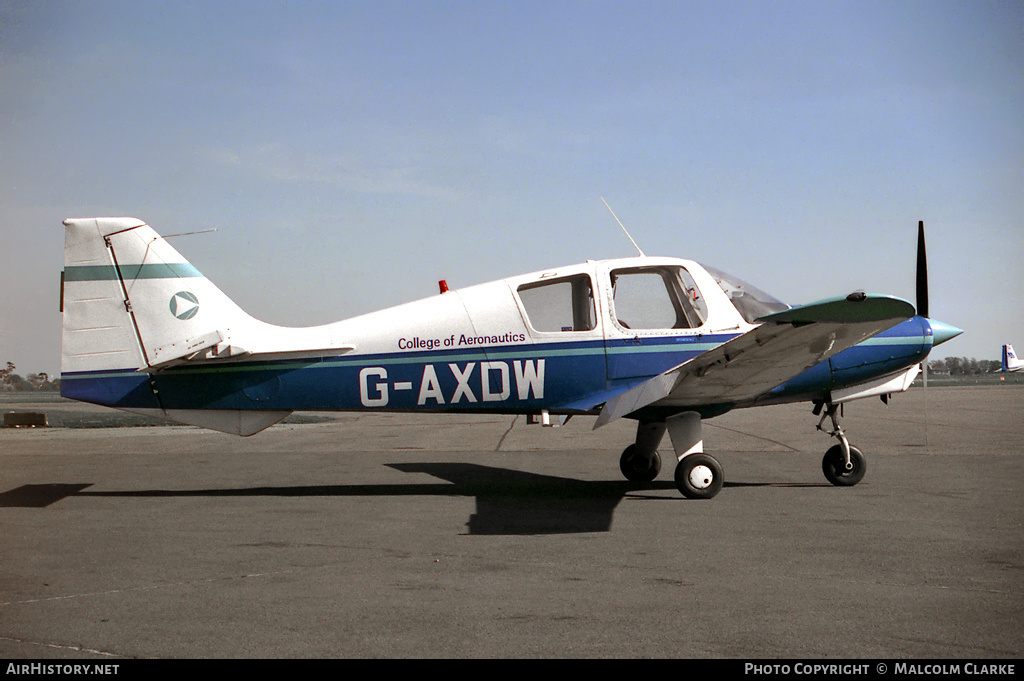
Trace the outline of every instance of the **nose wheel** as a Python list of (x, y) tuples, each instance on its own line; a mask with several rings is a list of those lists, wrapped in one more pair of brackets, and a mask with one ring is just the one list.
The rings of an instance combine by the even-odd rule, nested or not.
[[(853, 486), (860, 482), (866, 473), (867, 465), (866, 459), (860, 450), (850, 444), (838, 422), (837, 413), (838, 406), (829, 402), (826, 409), (817, 426), (817, 430), (823, 430), (822, 425), (827, 417), (832, 421), (833, 429), (829, 434), (838, 439), (839, 443), (828, 449), (822, 460), (822, 469), (825, 477), (832, 484), (838, 486)], [(816, 407), (815, 414), (820, 413), (823, 403), (819, 403)]]
[(838, 486), (851, 486), (860, 482), (866, 472), (867, 465), (865, 457), (856, 447), (848, 446), (849, 452), (848, 460), (844, 454), (842, 444), (837, 444), (830, 448), (823, 457), (822, 464), (822, 470), (827, 480), (832, 484)]

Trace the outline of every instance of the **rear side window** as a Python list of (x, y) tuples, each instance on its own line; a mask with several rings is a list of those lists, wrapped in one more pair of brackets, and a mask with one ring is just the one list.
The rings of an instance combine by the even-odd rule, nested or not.
[(594, 329), (596, 325), (596, 310), (591, 279), (587, 274), (525, 284), (519, 287), (517, 292), (532, 328), (541, 332), (561, 332), (586, 331)]

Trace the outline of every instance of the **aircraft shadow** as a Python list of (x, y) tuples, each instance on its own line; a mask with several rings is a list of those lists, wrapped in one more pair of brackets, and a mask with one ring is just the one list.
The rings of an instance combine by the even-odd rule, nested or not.
[[(467, 522), (468, 535), (524, 535), (599, 532), (610, 531), (615, 508), (625, 498), (654, 501), (686, 501), (669, 480), (644, 483), (621, 481), (584, 481), (468, 463), (402, 463), (384, 464), (402, 473), (430, 475), (446, 482), (434, 483), (330, 485), (173, 490), (89, 491), (90, 484), (45, 484), (25, 485), (0, 494), (0, 508), (44, 508), (70, 497), (142, 498), (229, 497), (377, 497), (400, 496), (476, 497), (476, 509)], [(831, 487), (827, 484), (724, 482), (727, 488), (776, 486), (793, 487)]]
[(0, 507), (43, 508), (70, 497), (143, 498), (178, 497), (360, 497), (413, 496), (476, 497), (476, 509), (467, 522), (468, 533), (476, 535), (514, 535), (601, 532), (610, 530), (615, 508), (625, 497), (685, 501), (682, 497), (643, 494), (649, 492), (676, 491), (673, 482), (663, 481), (641, 484), (624, 481), (583, 481), (466, 463), (395, 463), (386, 465), (405, 474), (424, 473), (446, 482), (440, 483), (329, 485), (177, 490), (90, 491), (91, 484), (46, 484), (26, 485), (0, 494)]

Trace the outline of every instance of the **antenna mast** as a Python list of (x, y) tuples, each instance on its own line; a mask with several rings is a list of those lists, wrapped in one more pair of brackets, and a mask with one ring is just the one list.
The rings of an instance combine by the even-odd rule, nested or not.
[(638, 252), (641, 257), (646, 257), (646, 256), (618, 218), (603, 197), (600, 198), (611, 214)]

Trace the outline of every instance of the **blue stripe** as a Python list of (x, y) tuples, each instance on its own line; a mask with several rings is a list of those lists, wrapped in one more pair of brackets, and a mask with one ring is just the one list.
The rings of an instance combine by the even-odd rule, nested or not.
[[(638, 347), (625, 340), (606, 343), (601, 339), (555, 343), (477, 347), (472, 349), (394, 352), (352, 356), (175, 367), (152, 375), (132, 369), (62, 373), (62, 396), (115, 407), (189, 409), (365, 410), (359, 387), (372, 398), (380, 398), (387, 389), (388, 403), (378, 409), (402, 411), (420, 409), (471, 412), (528, 412), (563, 404), (585, 405), (588, 396), (605, 394), (610, 389), (628, 387), (710, 349), (735, 336), (725, 335), (680, 338), (644, 338)], [(928, 321), (916, 317), (881, 335), (884, 342), (862, 343), (835, 356), (771, 391), (776, 398), (817, 399), (838, 388), (904, 369), (923, 359), (932, 345)], [(543, 400), (531, 392), (521, 400), (513, 362), (535, 362), (544, 359)], [(433, 398), (418, 405), (422, 384), (434, 376), (444, 404)], [(456, 374), (470, 370), (468, 385), (475, 402), (464, 396), (454, 403), (459, 384)], [(488, 372), (489, 382), (485, 388), (481, 362), (501, 362), (501, 367)], [(507, 399), (489, 402), (483, 400), (485, 390), (498, 395), (507, 388)], [(369, 366), (382, 370), (360, 378), (361, 371)]]
[[(535, 369), (540, 358), (545, 362), (542, 400), (529, 390), (523, 400), (512, 359), (496, 360), (504, 369), (488, 371), (488, 384), (484, 386), (482, 362), (489, 360), (486, 356), (462, 357), (460, 362), (450, 353), (434, 355), (428, 359), (389, 355), (328, 362), (282, 362), (185, 369), (175, 368), (151, 375), (130, 370), (62, 374), (62, 396), (116, 407), (153, 407), (158, 405), (168, 409), (230, 409), (365, 410), (360, 393), (361, 384), (370, 398), (380, 397), (385, 388), (389, 397), (382, 410), (410, 410), (419, 408), (471, 412), (537, 411), (545, 406), (573, 401), (606, 388), (604, 355), (591, 353), (572, 356), (553, 356), (524, 351), (516, 354)], [(419, 406), (420, 390), (429, 373), (436, 381), (442, 400), (432, 398)], [(468, 393), (454, 401), (459, 383), (451, 364), (461, 373), (469, 372)], [(361, 370), (367, 367), (380, 367), (386, 376), (374, 374), (361, 378)], [(485, 392), (500, 396), (504, 388), (508, 393), (506, 399), (485, 402)]]

